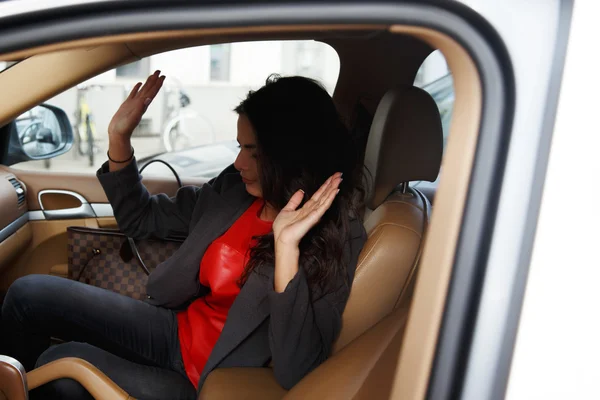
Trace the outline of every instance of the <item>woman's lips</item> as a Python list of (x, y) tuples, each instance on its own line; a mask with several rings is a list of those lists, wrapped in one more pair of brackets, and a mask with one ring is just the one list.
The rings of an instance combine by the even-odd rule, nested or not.
[(242, 179), (243, 183), (248, 184), (250, 184), (254, 182), (255, 181), (250, 180), (246, 178), (242, 177)]

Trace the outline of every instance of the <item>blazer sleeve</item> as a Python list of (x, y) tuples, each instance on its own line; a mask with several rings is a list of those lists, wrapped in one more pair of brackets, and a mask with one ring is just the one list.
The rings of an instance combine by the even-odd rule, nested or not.
[(131, 163), (121, 170), (110, 172), (108, 168), (108, 161), (97, 171), (97, 176), (113, 209), (115, 218), (121, 231), (131, 238), (145, 238), (151, 236), (162, 238), (174, 235), (188, 235), (191, 217), (202, 189), (201, 187), (185, 186), (179, 189), (174, 197), (170, 197), (165, 194), (150, 195), (146, 188), (142, 183), (135, 158)]
[[(270, 310), (269, 343), (271, 351), (275, 378), (283, 388), (290, 389), (307, 374), (327, 359), (330, 354), (333, 344), (341, 329), (341, 317), (349, 296), (350, 286), (343, 283), (337, 291), (329, 293), (311, 302), (310, 290), (304, 270), (300, 267), (298, 272), (288, 284), (283, 293), (277, 293), (272, 288), (269, 294)], [(359, 254), (366, 240), (366, 234), (360, 223), (360, 233), (349, 241), (346, 254), (349, 254), (348, 274), (350, 285), (354, 276)]]

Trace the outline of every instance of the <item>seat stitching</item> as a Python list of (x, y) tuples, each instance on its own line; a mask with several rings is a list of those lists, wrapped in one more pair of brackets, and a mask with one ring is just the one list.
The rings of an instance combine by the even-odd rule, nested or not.
[(387, 226), (391, 226), (403, 228), (409, 231), (415, 233), (420, 239), (422, 236), (423, 235), (413, 229), (405, 225), (395, 223), (391, 222), (387, 222), (385, 223), (379, 224), (375, 230), (376, 231), (380, 230), (381, 227)]
[(361, 273), (361, 268), (365, 263), (365, 261), (373, 251), (373, 250), (383, 235), (384, 234), (379, 234), (374, 244), (369, 248), (368, 252), (362, 259), (360, 263), (356, 268), (354, 280), (356, 280)]

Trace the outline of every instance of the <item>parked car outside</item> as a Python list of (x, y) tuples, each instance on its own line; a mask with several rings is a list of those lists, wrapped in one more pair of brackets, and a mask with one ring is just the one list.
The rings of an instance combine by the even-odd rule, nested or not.
[[(214, 177), (226, 167), (234, 162), (239, 150), (235, 139), (216, 143), (198, 146), (191, 149), (180, 150), (169, 152), (165, 152), (155, 155), (138, 159), (139, 168), (154, 160), (161, 160), (169, 163), (181, 178), (195, 177), (209, 179)], [(447, 74), (423, 87), (433, 98), (438, 106), (441, 118), (444, 138), (444, 148), (448, 136), (454, 101), (453, 80), (451, 74)], [(165, 166), (160, 163), (153, 163), (144, 168), (144, 174), (148, 176), (172, 176), (172, 172)], [(439, 181), (431, 182), (421, 181), (415, 184), (421, 189), (430, 187), (434, 189)]]

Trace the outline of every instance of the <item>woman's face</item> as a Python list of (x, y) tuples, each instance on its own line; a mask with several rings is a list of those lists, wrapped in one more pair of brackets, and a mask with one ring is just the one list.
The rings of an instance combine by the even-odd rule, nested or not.
[(237, 139), (240, 149), (239, 153), (234, 163), (234, 167), (240, 172), (243, 181), (249, 194), (256, 197), (262, 198), (262, 192), (259, 180), (257, 157), (256, 155), (257, 151), (256, 139), (254, 130), (249, 120), (244, 114), (240, 114), (238, 118), (237, 127)]

